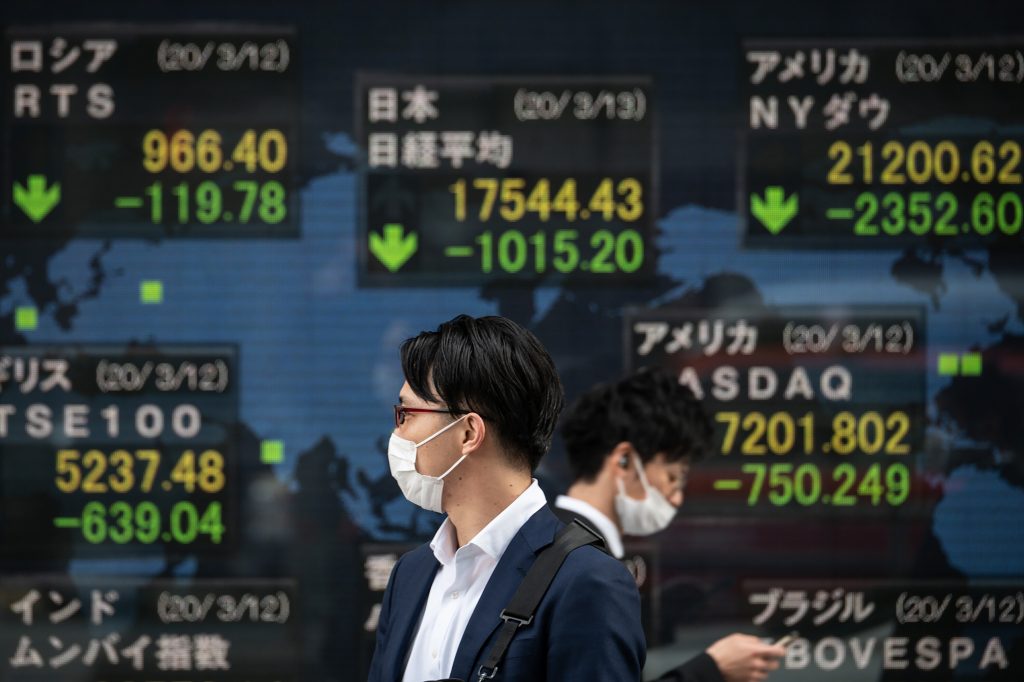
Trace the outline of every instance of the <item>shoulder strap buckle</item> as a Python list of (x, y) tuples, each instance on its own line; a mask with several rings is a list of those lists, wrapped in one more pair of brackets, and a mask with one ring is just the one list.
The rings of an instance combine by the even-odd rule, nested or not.
[(478, 671), (478, 677), (477, 682), (481, 682), (485, 680), (493, 679), (497, 672), (499, 666), (496, 665), (488, 670), (486, 665), (481, 665)]
[(499, 617), (506, 622), (513, 622), (517, 624), (517, 627), (521, 627), (529, 625), (532, 621), (534, 617), (532, 614), (524, 618), (524, 617), (509, 613), (508, 609), (503, 609)]

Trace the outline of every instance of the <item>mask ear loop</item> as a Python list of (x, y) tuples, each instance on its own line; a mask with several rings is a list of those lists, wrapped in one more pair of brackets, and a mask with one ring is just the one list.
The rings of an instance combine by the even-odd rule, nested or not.
[(442, 480), (452, 472), (462, 461), (468, 457), (468, 453), (461, 456), (449, 469), (439, 476), (438, 475), (438, 480)]
[(468, 416), (468, 413), (447, 425), (422, 441), (415, 444), (415, 447), (418, 448), (434, 439), (448, 430), (457, 424)]
[(645, 492), (645, 497), (650, 496), (653, 489), (646, 476), (643, 466), (640, 462), (639, 456), (634, 462), (638, 475), (639, 480)]
[[(467, 417), (468, 413), (447, 425), (431, 436), (416, 444), (417, 449), (421, 446), (432, 440), (451, 428)], [(452, 466), (437, 478), (437, 480), (442, 480), (452, 472), (468, 455), (468, 453), (461, 456)]]

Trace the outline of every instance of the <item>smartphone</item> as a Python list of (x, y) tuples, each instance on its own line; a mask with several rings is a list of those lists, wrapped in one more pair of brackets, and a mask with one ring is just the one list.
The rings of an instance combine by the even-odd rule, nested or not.
[(792, 631), (774, 642), (773, 646), (787, 647), (800, 636), (798, 631)]

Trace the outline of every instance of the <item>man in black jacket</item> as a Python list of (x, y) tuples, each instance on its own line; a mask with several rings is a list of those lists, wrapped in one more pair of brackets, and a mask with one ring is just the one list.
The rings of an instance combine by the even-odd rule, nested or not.
[(551, 511), (533, 473), (548, 448), (563, 401), (562, 387), (551, 357), (533, 334), (506, 318), (459, 316), (403, 342), (400, 355), (405, 382), (399, 390), (388, 452), (389, 469), (406, 499), (424, 509), (448, 514), (431, 541), (402, 556), (393, 568), (381, 606), (369, 682), (420, 682), (445, 679), (477, 680), (481, 675), (505, 682), (639, 682), (646, 657), (637, 587), (626, 568), (595, 546), (582, 546), (570, 553), (495, 667), (489, 654), (508, 633), (505, 611), (537, 559), (553, 544), (563, 525)]
[[(689, 465), (711, 449), (712, 426), (694, 394), (667, 371), (647, 368), (615, 384), (597, 386), (579, 398), (563, 418), (562, 431), (574, 480), (566, 494), (556, 498), (555, 513), (566, 522), (579, 517), (604, 536), (606, 547), (616, 558), (623, 558), (622, 534), (645, 536), (662, 530), (670, 523), (682, 501)], [(782, 647), (769, 645), (752, 636), (735, 633), (713, 643), (706, 651), (660, 678), (666, 682), (763, 682), (770, 671), (778, 669), (778, 659), (786, 653)]]

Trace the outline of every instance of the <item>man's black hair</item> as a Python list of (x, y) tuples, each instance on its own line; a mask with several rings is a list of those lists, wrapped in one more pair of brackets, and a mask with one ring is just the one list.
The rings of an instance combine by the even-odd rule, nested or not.
[(600, 471), (608, 454), (621, 442), (631, 442), (645, 464), (662, 452), (669, 463), (688, 458), (693, 462), (706, 455), (712, 447), (712, 425), (700, 403), (689, 388), (680, 384), (669, 371), (658, 368), (645, 368), (616, 383), (596, 386), (580, 397), (568, 410), (563, 420), (561, 432), (565, 442), (573, 480), (593, 481)]
[(517, 465), (533, 471), (550, 446), (552, 434), (564, 402), (563, 389), (551, 357), (532, 333), (508, 319), (495, 316), (475, 318), (460, 314), (433, 332), (426, 331), (405, 341), (401, 347), (401, 363), (405, 378), (414, 393), (423, 400), (444, 405), (460, 413), (471, 411), (480, 414)]

